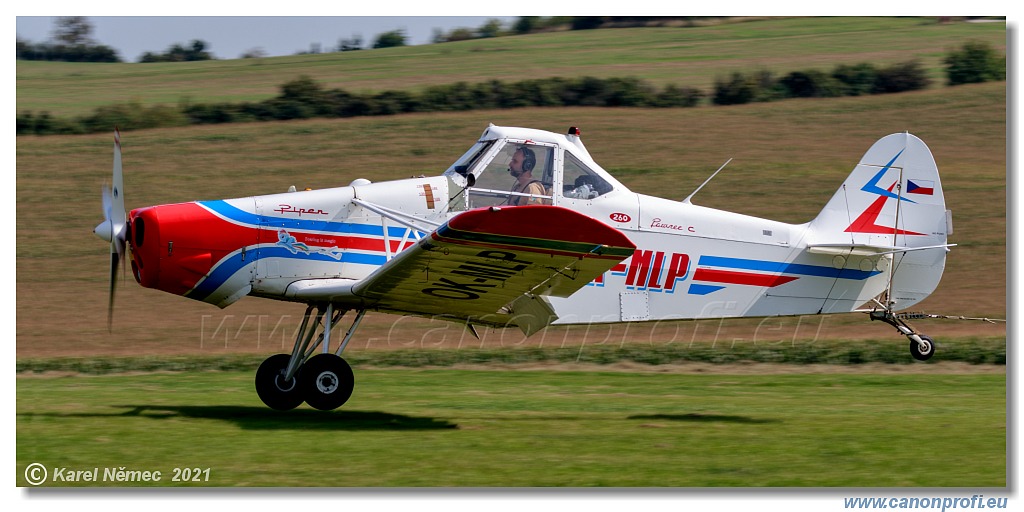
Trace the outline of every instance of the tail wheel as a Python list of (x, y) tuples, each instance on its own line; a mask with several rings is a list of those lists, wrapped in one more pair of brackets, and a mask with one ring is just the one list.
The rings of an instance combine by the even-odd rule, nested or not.
[(290, 358), (290, 354), (278, 354), (268, 358), (261, 364), (256, 373), (255, 382), (256, 391), (262, 401), (269, 407), (276, 410), (290, 410), (300, 405), (304, 399), (298, 377), (294, 377), (290, 380), (285, 380), (285, 375)]
[(927, 335), (922, 334), (918, 335), (921, 341), (919, 342), (912, 339), (910, 341), (910, 351), (913, 358), (920, 361), (925, 361), (931, 358), (935, 352), (935, 345), (933, 340)]
[(350, 398), (354, 388), (354, 376), (350, 365), (343, 359), (335, 354), (323, 353), (312, 357), (304, 364), (299, 373), (298, 379), (301, 390), (307, 404), (316, 409), (323, 410), (330, 410), (340, 407)]

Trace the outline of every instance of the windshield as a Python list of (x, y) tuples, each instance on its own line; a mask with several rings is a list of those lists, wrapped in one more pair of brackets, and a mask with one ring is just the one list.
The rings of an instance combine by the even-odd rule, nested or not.
[(477, 163), (494, 141), (479, 141), (473, 146), (445, 171), (445, 175), (449, 176), (453, 174), (457, 174), (465, 178), (474, 165)]
[(520, 143), (506, 141), (504, 145), (498, 150), (483, 169), (479, 169), (475, 182), (469, 193), (469, 207), (474, 208), (486, 206), (506, 205), (515, 206), (531, 204), (551, 204), (551, 192), (553, 184), (554, 158), (553, 147), (529, 142)]

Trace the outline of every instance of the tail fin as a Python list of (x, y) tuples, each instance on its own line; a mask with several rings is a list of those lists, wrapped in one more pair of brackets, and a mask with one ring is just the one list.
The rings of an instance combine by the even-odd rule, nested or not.
[(889, 298), (896, 310), (905, 309), (927, 297), (937, 286), (944, 268), (945, 256), (948, 251), (947, 236), (952, 233), (951, 217), (946, 209), (938, 171), (930, 150), (922, 140), (907, 132), (883, 137), (872, 146), (822, 211), (809, 225), (809, 252), (854, 255), (884, 259), (878, 266), (889, 265), (892, 277)]

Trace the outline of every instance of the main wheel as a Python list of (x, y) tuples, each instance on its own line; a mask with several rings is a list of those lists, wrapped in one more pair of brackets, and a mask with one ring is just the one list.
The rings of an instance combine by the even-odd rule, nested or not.
[(303, 366), (298, 378), (303, 395), (307, 404), (316, 409), (323, 410), (331, 410), (341, 406), (350, 398), (354, 387), (354, 376), (351, 368), (345, 360), (335, 354), (325, 353), (311, 357)]
[(931, 358), (935, 352), (935, 345), (933, 340), (929, 337), (920, 333), (921, 344), (911, 339), (910, 344), (910, 351), (913, 358), (920, 361), (925, 361)]
[(269, 407), (276, 410), (290, 410), (300, 405), (304, 399), (298, 377), (294, 377), (290, 380), (285, 380), (285, 375), (290, 358), (290, 354), (278, 354), (269, 357), (261, 364), (256, 373), (255, 382), (256, 391), (261, 400)]

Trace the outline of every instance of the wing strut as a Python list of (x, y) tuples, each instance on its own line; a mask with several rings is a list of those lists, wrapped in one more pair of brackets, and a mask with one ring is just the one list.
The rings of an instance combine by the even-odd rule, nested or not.
[[(441, 223), (432, 221), (417, 217), (382, 206), (371, 203), (355, 198), (350, 201), (377, 214), (395, 221), (412, 230), (427, 233), (431, 232), (441, 225)], [(428, 224), (425, 227), (419, 224), (420, 222)]]

